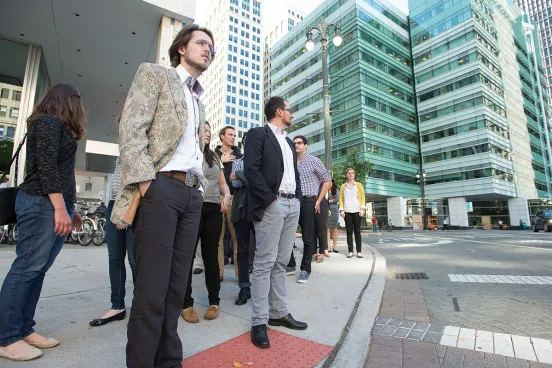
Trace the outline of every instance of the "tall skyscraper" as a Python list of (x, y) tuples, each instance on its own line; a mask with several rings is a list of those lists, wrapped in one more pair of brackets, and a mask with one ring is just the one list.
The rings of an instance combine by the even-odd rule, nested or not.
[(552, 71), (551, 67), (552, 61), (552, 4), (551, 0), (514, 0), (514, 2), (532, 18), (538, 29), (538, 35), (540, 36), (541, 50), (541, 55), (544, 61), (547, 80), (546, 82), (549, 89), (549, 95), (552, 96)]
[[(309, 152), (324, 158), (323, 102), (319, 35), (314, 31), (315, 50), (305, 52), (306, 32), (322, 20), (340, 25), (344, 43), (339, 48), (329, 44), (330, 101), (332, 138), (332, 155), (335, 163), (345, 160), (353, 148), (359, 148), (362, 158), (372, 161), (375, 170), (368, 178), (364, 178), (369, 214), (391, 219), (396, 226), (421, 226), (423, 217), (439, 226), (447, 218), (448, 224), (466, 227), (475, 224), (490, 226), (500, 220), (515, 225), (521, 220), (530, 224), (530, 213), (543, 203), (538, 199), (550, 197), (550, 127), (545, 76), (535, 32), (529, 18), (504, 0), (410, 0), (410, 18), (384, 0), (334, 0), (325, 2), (273, 46), (271, 53), (271, 93), (284, 96), (290, 103), (295, 119), (289, 130), (292, 136), (300, 134), (309, 137)], [(425, 189), (425, 208), (420, 204), (421, 193), (416, 174), (427, 173)]]
[(203, 98), (206, 104), (206, 117), (212, 128), (212, 145), (219, 143), (218, 131), (225, 126), (229, 125), (235, 127), (238, 139), (236, 143), (242, 139), (243, 135), (249, 128), (259, 126), (262, 122), (262, 78), (261, 3), (256, 0), (221, 0), (212, 1), (206, 12), (202, 17), (202, 24), (213, 32), (217, 54), (212, 64), (202, 77), (206, 92)]
[(267, 101), (271, 94), (271, 80), (270, 76), (271, 66), (271, 60), (270, 55), (273, 45), (277, 42), (296, 26), (300, 22), (304, 19), (304, 14), (290, 5), (291, 1), (273, 0), (267, 0), (262, 3), (263, 19), (263, 35), (264, 39), (263, 52), (263, 101)]

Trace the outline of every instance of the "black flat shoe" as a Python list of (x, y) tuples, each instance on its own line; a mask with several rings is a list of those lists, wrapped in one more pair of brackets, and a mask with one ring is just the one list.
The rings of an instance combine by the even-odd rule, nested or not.
[(303, 330), (307, 329), (308, 325), (306, 323), (295, 320), (291, 315), (292, 314), (288, 314), (288, 315), (279, 319), (269, 319), (268, 325), (273, 326), (282, 326), (290, 329), (299, 330)]
[(251, 298), (251, 292), (249, 287), (244, 287), (243, 289), (242, 287), (237, 298), (235, 302), (236, 305), (243, 305), (247, 303), (247, 300)]
[(335, 249), (333, 249), (332, 252), (337, 253), (339, 253), (339, 251)]
[(201, 274), (203, 271), (204, 270), (200, 268), (196, 268), (193, 270), (193, 274)]
[(270, 344), (267, 332), (267, 326), (265, 325), (259, 325), (257, 326), (253, 326), (251, 330), (251, 340), (254, 345), (260, 348), (269, 348)]
[(115, 315), (108, 318), (100, 319), (95, 319), (89, 323), (89, 325), (95, 327), (104, 325), (114, 321), (119, 321), (125, 319), (126, 315), (126, 310), (124, 311), (119, 313)]

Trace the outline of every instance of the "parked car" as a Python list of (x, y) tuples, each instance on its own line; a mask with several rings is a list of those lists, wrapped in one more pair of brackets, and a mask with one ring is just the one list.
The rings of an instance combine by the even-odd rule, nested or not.
[(547, 232), (551, 232), (552, 230), (552, 210), (545, 210), (543, 211), (539, 211), (534, 217), (532, 221), (532, 228), (534, 232), (538, 232), (539, 230), (543, 230)]

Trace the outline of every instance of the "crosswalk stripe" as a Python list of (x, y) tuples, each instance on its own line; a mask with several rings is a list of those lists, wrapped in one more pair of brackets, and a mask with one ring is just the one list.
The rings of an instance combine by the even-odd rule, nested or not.
[(487, 275), (465, 274), (447, 274), (451, 282), (486, 283), (511, 284), (524, 285), (552, 285), (552, 276), (526, 276), (504, 275)]

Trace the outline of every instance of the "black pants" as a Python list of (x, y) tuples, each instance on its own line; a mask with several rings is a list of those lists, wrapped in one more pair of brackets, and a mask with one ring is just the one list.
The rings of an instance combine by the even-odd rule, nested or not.
[(314, 217), (315, 221), (315, 228), (314, 249), (314, 253), (323, 254), (327, 249), (328, 245), (327, 232), (327, 228), (328, 210), (327, 206), (321, 206), (321, 210), (320, 213), (316, 213)]
[(118, 310), (125, 309), (126, 279), (126, 273), (125, 258), (128, 253), (128, 261), (131, 269), (133, 282), (136, 282), (135, 266), (132, 243), (133, 243), (133, 236), (132, 229), (128, 228), (124, 230), (117, 229), (115, 224), (110, 219), (114, 203), (112, 199), (108, 205), (106, 215), (107, 244), (109, 265), (109, 272), (111, 288), (111, 309)]
[(347, 242), (349, 254), (353, 252), (353, 231), (354, 233), (357, 253), (362, 251), (362, 247), (360, 227), (361, 219), (360, 215), (357, 211), (356, 213), (345, 213), (345, 220), (347, 236)]
[[(201, 239), (201, 251), (204, 264), (206, 286), (208, 291), (209, 305), (219, 305), (220, 301), (219, 295), (220, 289), (220, 280), (218, 258), (218, 248), (222, 224), (221, 204), (204, 202), (203, 205), (199, 227), (198, 235), (193, 257), (194, 259), (199, 241)], [(193, 306), (194, 302), (192, 295), (192, 267), (190, 267), (186, 291), (184, 300), (183, 309)]]
[(134, 368), (169, 367), (180, 367), (183, 359), (182, 346), (177, 330), (179, 316), (182, 308), (188, 277), (192, 262), (201, 214), (203, 199), (198, 189), (186, 186), (181, 180), (158, 174), (141, 200), (134, 223), (134, 255), (136, 271), (136, 282), (133, 301), (127, 331), (126, 362), (128, 367)]
[(243, 219), (233, 223), (236, 234), (238, 247), (237, 254), (239, 288), (251, 287), (249, 276), (250, 256), (250, 244), (251, 232), (254, 236), (254, 227), (252, 222)]
[[(301, 229), (302, 239), (304, 247), (303, 255), (300, 269), (309, 273), (311, 273), (311, 264), (314, 248), (313, 244), (315, 233), (315, 209), (316, 197), (303, 197), (301, 202), (299, 222)], [(296, 267), (296, 261), (292, 249), (291, 257), (287, 267)]]

